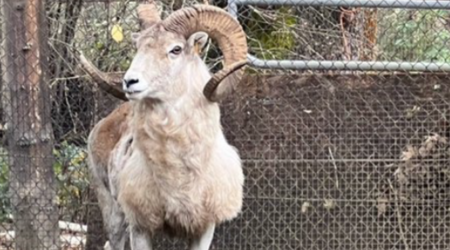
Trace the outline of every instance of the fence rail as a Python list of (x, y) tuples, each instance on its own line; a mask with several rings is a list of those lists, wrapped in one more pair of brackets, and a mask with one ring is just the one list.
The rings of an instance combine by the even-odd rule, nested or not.
[[(253, 55), (249, 54), (248, 59), (251, 66), (266, 69), (317, 70), (341, 70), (364, 71), (450, 71), (450, 63), (418, 62), (373, 61), (345, 60), (269, 60), (261, 59)], [(450, 10), (450, 1), (430, 0), (418, 1), (414, 0), (323, 0), (228, 0), (228, 12), (238, 19), (238, 13), (237, 9), (238, 5), (273, 6), (330, 6), (355, 7), (376, 8), (392, 8)]]
[(347, 61), (335, 60), (336, 61), (323, 60), (263, 60), (251, 55), (248, 55), (248, 59), (251, 66), (264, 69), (279, 69), (302, 70), (339, 70), (362, 71), (413, 71), (436, 72), (441, 72), (450, 71), (450, 63), (411, 62), (373, 61), (368, 62), (366, 61)]
[(282, 5), (287, 6), (291, 5), (296, 6), (337, 6), (356, 7), (379, 8), (396, 8), (429, 9), (450, 9), (450, 5), (449, 1), (433, 0), (364, 0), (230, 0), (228, 2), (232, 9), (235, 8), (233, 5), (259, 5), (257, 6), (266, 5)]

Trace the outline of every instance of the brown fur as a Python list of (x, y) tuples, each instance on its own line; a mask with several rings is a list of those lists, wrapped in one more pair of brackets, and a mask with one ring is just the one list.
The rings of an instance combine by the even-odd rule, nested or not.
[(109, 155), (121, 137), (121, 136), (127, 129), (127, 117), (130, 113), (130, 109), (131, 107), (129, 102), (127, 102), (122, 104), (117, 108), (109, 115), (102, 120), (94, 129), (91, 134), (96, 137), (91, 139), (92, 145), (92, 150), (91, 155), (100, 166), (108, 167), (108, 163)]

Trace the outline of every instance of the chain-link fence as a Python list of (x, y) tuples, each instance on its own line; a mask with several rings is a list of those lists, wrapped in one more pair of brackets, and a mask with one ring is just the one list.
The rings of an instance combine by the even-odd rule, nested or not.
[(313, 1), (301, 0), (231, 0), (229, 12), (237, 18), (245, 25), (251, 47), (249, 55), (250, 64), (257, 67), (273, 69), (330, 69), (390, 71), (395, 70), (436, 71), (449, 70), (447, 38), (448, 32), (447, 15), (450, 5), (445, 1), (405, 1), (375, 0), (371, 1), (349, 0), (344, 1), (336, 0), (317, 0)]
[[(450, 13), (447, 2), (430, 1), (436, 8), (418, 9), (425, 1), (323, 1), (319, 4), (308, 1), (294, 1), (281, 4), (238, 0), (229, 9), (226, 1), (208, 1), (212, 5), (223, 7), (237, 18), (246, 32), (253, 67), (248, 67), (237, 92), (221, 103), (222, 122), (228, 141), (239, 149), (246, 178), (243, 213), (236, 219), (217, 228), (212, 249), (450, 249), (450, 111), (450, 87), (447, 73), (450, 61)], [(122, 102), (103, 91), (83, 71), (74, 51), (79, 50), (99, 68), (107, 72), (123, 72), (128, 68), (135, 52), (130, 33), (140, 30), (136, 9), (140, 1), (74, 0), (45, 1), (37, 0), (1, 0), (2, 66), (0, 184), (0, 249), (102, 249), (106, 240), (95, 195), (91, 188), (86, 162), (86, 139), (93, 126)], [(212, 42), (202, 54), (211, 71), (219, 69), (222, 55)], [(175, 0), (159, 2), (164, 18), (175, 9), (192, 5), (197, 2)], [(154, 248), (179, 249), (186, 243), (168, 238), (158, 238)], [(44, 26), (35, 25), (43, 20), (47, 22)]]

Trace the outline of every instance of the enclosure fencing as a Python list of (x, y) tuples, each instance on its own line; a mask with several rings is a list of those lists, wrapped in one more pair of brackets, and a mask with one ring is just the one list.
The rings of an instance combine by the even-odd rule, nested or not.
[[(418, 1), (404, 0), (400, 1), (394, 0), (230, 0), (228, 6), (228, 11), (237, 19), (239, 14), (237, 9), (238, 5), (293, 6), (318, 6), (343, 7), (349, 12), (345, 15), (352, 15), (350, 22), (354, 22), (353, 25), (357, 24), (358, 19), (365, 21), (365, 26), (354, 34), (350, 30), (349, 37), (354, 36), (361, 31), (365, 33), (360, 38), (356, 38), (362, 43), (370, 46), (365, 50), (374, 50), (375, 41), (377, 34), (370, 34), (377, 31), (372, 29), (377, 26), (376, 20), (372, 20), (374, 16), (373, 12), (365, 12), (363, 16), (358, 17), (359, 13), (358, 8), (385, 8), (389, 9), (396, 8), (402, 8), (448, 10), (450, 9), (450, 3), (446, 1), (433, 0), (429, 1)], [(280, 69), (291, 69), (332, 70), (363, 70), (386, 71), (450, 71), (450, 64), (443, 62), (438, 63), (422, 61), (418, 62), (392, 61), (377, 61), (373, 58), (368, 61), (360, 60), (355, 60), (350, 56), (344, 60), (271, 60), (261, 59), (249, 54), (248, 58), (251, 65), (259, 68)], [(347, 47), (348, 51), (352, 51), (351, 44), (344, 41), (343, 47)], [(373, 53), (373, 51), (366, 51), (366, 53)], [(347, 34), (342, 34), (344, 39)], [(375, 19), (377, 14), (375, 9)], [(345, 31), (344, 26), (341, 31)]]
[[(450, 66), (450, 1), (300, 0), (213, 0), (209, 4), (224, 8), (240, 22), (247, 34), (249, 66), (238, 90), (221, 103), (222, 122), (228, 141), (239, 149), (246, 178), (243, 211), (237, 219), (218, 227), (211, 249), (392, 249), (450, 249), (450, 86), (448, 82)], [(103, 249), (106, 241), (100, 213), (95, 196), (91, 189), (86, 160), (86, 139), (94, 125), (122, 102), (101, 90), (81, 68), (75, 51), (80, 51), (98, 67), (105, 72), (124, 72), (129, 66), (135, 51), (130, 34), (139, 30), (136, 9), (140, 1), (122, 0), (1, 0), (1, 56), (0, 176), (0, 250)], [(211, 71), (219, 69), (223, 57), (212, 40), (202, 55)], [(179, 0), (160, 0), (159, 5), (163, 17), (180, 8), (203, 2)], [(187, 249), (183, 242), (159, 236), (154, 249)]]

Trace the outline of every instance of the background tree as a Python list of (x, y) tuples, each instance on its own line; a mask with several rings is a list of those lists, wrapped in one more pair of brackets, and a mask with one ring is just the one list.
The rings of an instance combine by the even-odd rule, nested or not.
[(13, 210), (15, 238), (15, 249), (22, 250), (37, 249), (48, 250), (59, 249), (58, 210), (56, 204), (56, 184), (52, 167), (53, 133), (51, 123), (50, 106), (50, 95), (48, 86), (47, 41), (48, 36), (43, 0), (3, 0), (3, 7), (4, 24), (3, 29), (5, 39), (2, 48), (3, 69), (7, 69), (3, 75), (3, 104), (4, 112), (3, 117), (8, 119), (6, 135), (8, 147), (10, 173), (9, 178), (11, 203), (14, 208)]

